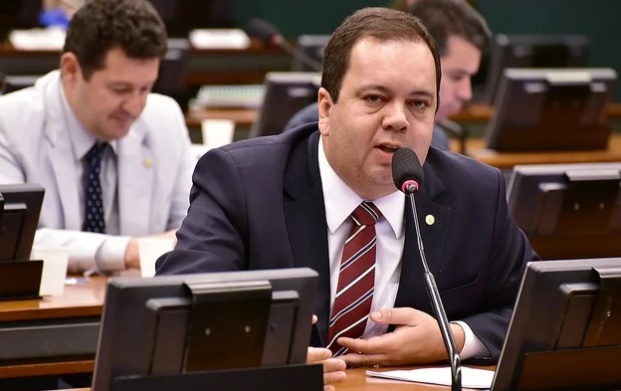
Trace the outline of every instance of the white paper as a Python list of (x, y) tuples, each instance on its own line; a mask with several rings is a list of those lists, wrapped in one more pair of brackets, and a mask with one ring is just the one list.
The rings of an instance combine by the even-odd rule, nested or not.
[[(388, 379), (450, 386), (451, 384), (451, 371), (450, 367), (437, 367), (433, 368), (424, 368), (408, 370), (378, 371), (366, 371), (367, 376), (379, 377)], [(482, 369), (466, 367), (462, 367), (462, 388), (486, 389), (490, 389), (495, 371)]]
[(15, 30), (10, 33), (9, 38), (10, 43), (17, 49), (24, 50), (60, 50), (63, 48), (66, 34), (64, 30), (57, 28), (23, 30)]
[(143, 237), (138, 240), (138, 245), (140, 261), (141, 275), (143, 277), (153, 277), (155, 274), (155, 264), (158, 258), (165, 253), (172, 251), (176, 243), (172, 237)]
[(250, 39), (244, 31), (240, 29), (199, 29), (189, 32), (189, 39), (193, 47), (200, 49), (244, 49), (250, 46)]
[(203, 144), (209, 148), (217, 148), (230, 143), (233, 141), (235, 128), (235, 121), (224, 119), (206, 119), (201, 122)]

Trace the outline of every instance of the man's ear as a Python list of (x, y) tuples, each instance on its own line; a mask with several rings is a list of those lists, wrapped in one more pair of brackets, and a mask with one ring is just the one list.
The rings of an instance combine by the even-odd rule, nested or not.
[(329, 131), (329, 125), (332, 108), (334, 104), (331, 97), (329, 93), (326, 89), (322, 87), (318, 92), (318, 105), (319, 129), (322, 135), (328, 135)]
[(63, 53), (60, 59), (60, 69), (64, 79), (70, 81), (77, 80), (77, 78), (82, 77), (82, 73), (80, 65), (78, 60), (75, 54), (70, 52), (65, 52), (67, 53)]

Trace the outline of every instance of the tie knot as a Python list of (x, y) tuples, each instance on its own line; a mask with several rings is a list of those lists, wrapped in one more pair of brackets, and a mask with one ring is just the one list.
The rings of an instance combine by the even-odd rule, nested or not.
[(352, 218), (357, 225), (374, 225), (381, 216), (382, 215), (378, 208), (371, 202), (365, 201), (356, 208), (351, 215)]
[(103, 154), (105, 150), (108, 145), (108, 143), (100, 142), (96, 142), (87, 153), (85, 156), (85, 158), (87, 162), (91, 162), (94, 160), (101, 160)]

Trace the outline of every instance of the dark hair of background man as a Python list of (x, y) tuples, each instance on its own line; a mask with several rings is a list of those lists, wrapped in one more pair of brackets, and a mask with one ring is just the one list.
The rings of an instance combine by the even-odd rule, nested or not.
[(337, 102), (344, 75), (347, 71), (353, 46), (362, 39), (371, 37), (383, 41), (399, 41), (424, 42), (431, 50), (436, 67), (437, 91), (439, 91), (441, 76), (440, 60), (436, 46), (433, 39), (429, 34), (419, 19), (407, 13), (385, 8), (365, 8), (348, 17), (334, 32), (326, 46), (324, 51), (323, 68), (321, 86), (327, 90), (333, 101)]
[(483, 53), (487, 50), (491, 36), (491, 33), (486, 22), (481, 15), (464, 0), (419, 0), (409, 7), (409, 12), (421, 19), (429, 32), (434, 38), (439, 49), (440, 56), (445, 56), (447, 48), (447, 41), (449, 36), (459, 36), (476, 47)]
[(121, 48), (129, 58), (140, 59), (163, 58), (166, 53), (167, 45), (167, 36), (165, 26), (158, 14), (149, 2), (142, 0), (91, 0), (79, 9), (74, 15), (68, 29), (63, 52), (71, 52), (75, 54), (83, 71), (84, 76), (87, 80), (94, 71), (103, 69), (105, 57), (110, 49)]

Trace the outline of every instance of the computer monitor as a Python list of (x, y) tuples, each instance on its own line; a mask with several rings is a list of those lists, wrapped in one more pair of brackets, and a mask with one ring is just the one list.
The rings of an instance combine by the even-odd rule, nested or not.
[(582, 35), (515, 35), (497, 34), (494, 38), (487, 59), (487, 64), (483, 67), (486, 74), (484, 83), (483, 94), (478, 101), (489, 104), (494, 102), (504, 70), (508, 68), (579, 68), (588, 66), (589, 46), (589, 41), (587, 37)]
[(506, 69), (494, 105), (494, 114), (486, 129), (486, 140), (487, 148), (502, 151), (536, 151), (599, 150), (607, 148), (611, 129), (606, 118), (606, 106), (612, 99), (617, 77), (616, 72), (609, 68), (586, 68), (582, 69)]
[(15, 29), (27, 29), (37, 27), (39, 26), (39, 15), (41, 8), (42, 0), (14, 0), (8, 1), (0, 1), (0, 41), (4, 41), (7, 39), (10, 32)]
[(621, 258), (593, 259), (531, 262), (527, 266), (492, 385), (491, 391), (529, 390), (621, 390), (621, 372), (618, 367), (621, 357), (621, 295), (620, 282)]
[(184, 111), (187, 109), (190, 96), (190, 92), (186, 89), (185, 78), (190, 48), (190, 43), (188, 38), (170, 38), (167, 42), (167, 51), (160, 63), (158, 79), (153, 87), (153, 92), (163, 94), (171, 97), (177, 101)]
[(28, 87), (32, 87), (40, 76), (28, 75), (15, 76), (7, 75), (2, 82), (0, 79), (0, 95), (6, 94), (23, 89)]
[(0, 261), (28, 260), (32, 249), (34, 238), (38, 223), (44, 195), (44, 188), (37, 184), (27, 183), (23, 184), (0, 185), (0, 194), (4, 200), (4, 207), (0, 219)]
[(291, 364), (304, 364), (311, 335), (311, 320), (315, 305), (318, 286), (318, 274), (309, 268), (245, 271), (172, 276), (159, 276), (151, 279), (129, 278), (111, 279), (108, 285), (102, 317), (93, 382), (93, 391), (109, 391), (114, 379), (123, 376), (169, 375), (209, 370), (277, 366)]
[[(298, 37), (297, 45), (297, 49), (302, 53), (319, 64), (322, 64), (323, 58), (323, 52), (325, 47), (330, 39), (330, 35), (302, 35)], [(292, 71), (297, 72), (309, 72), (318, 71), (317, 69), (313, 69), (298, 57), (294, 57), (292, 65)]]
[(535, 250), (545, 259), (593, 258), (598, 257), (621, 257), (621, 162), (610, 163), (516, 165), (508, 184), (507, 194), (509, 210), (517, 224), (528, 236)]
[(321, 76), (319, 73), (305, 72), (268, 72), (265, 77), (264, 82), (265, 91), (257, 120), (254, 122), (250, 131), (249, 137), (272, 135), (281, 133), (291, 117), (306, 106), (317, 101), (317, 95), (320, 85)]

